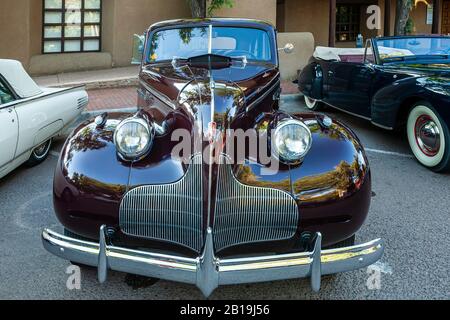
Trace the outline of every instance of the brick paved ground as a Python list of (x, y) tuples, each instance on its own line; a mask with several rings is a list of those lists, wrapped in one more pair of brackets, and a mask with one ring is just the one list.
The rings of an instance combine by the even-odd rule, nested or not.
[(120, 108), (133, 107), (137, 105), (137, 94), (136, 87), (125, 87), (123, 88), (97, 89), (88, 90), (89, 98), (89, 104), (87, 108), (88, 112), (89, 111), (108, 109), (115, 109)]
[(283, 81), (281, 84), (282, 90), (282, 94), (295, 94), (299, 93), (298, 86), (290, 81)]
[[(90, 102), (87, 108), (88, 111), (91, 111), (107, 109), (115, 109), (120, 108), (133, 107), (137, 105), (137, 96), (136, 87), (123, 87), (125, 88), (120, 88), (98, 89), (88, 90)], [(282, 94), (293, 94), (298, 93), (298, 89), (296, 85), (289, 82), (282, 82)]]

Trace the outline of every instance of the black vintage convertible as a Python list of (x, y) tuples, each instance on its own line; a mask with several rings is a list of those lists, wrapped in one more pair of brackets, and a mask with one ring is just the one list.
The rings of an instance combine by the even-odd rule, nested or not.
[(325, 104), (371, 121), (375, 125), (390, 130), (406, 127), (407, 135), (412, 152), (421, 164), (436, 172), (450, 171), (450, 36), (430, 36), (377, 37), (367, 41), (366, 48), (352, 49), (317, 47), (315, 53), (299, 76), (298, 83), (300, 91), (304, 94), (307, 108), (316, 111)]

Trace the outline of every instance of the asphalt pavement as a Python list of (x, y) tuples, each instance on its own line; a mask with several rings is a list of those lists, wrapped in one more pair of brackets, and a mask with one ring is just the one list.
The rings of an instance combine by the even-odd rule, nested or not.
[[(312, 293), (308, 279), (219, 287), (209, 299), (437, 299), (450, 299), (450, 174), (435, 174), (418, 164), (410, 152), (405, 138), (401, 132), (389, 132), (373, 126), (368, 122), (327, 108), (326, 113), (350, 126), (357, 134), (366, 148), (373, 174), (373, 198), (368, 220), (357, 235), (357, 243), (380, 237), (386, 240), (386, 250), (382, 260), (369, 270), (365, 269), (324, 278), (320, 293)], [(33, 168), (22, 167), (0, 180), (0, 299), (203, 299), (202, 293), (193, 286), (164, 281), (153, 282), (111, 271), (107, 283), (100, 285), (97, 281), (96, 269), (82, 269), (80, 290), (69, 290), (66, 285), (69, 276), (66, 272), (70, 263), (48, 253), (43, 249), (39, 234), (45, 226), (61, 230), (53, 212), (52, 201), (52, 180), (58, 154), (64, 140), (60, 139), (54, 144), (52, 154), (43, 164)], [(284, 99), (283, 108), (290, 112), (298, 112), (306, 110), (299, 98)], [(374, 283), (373, 274), (378, 275)]]

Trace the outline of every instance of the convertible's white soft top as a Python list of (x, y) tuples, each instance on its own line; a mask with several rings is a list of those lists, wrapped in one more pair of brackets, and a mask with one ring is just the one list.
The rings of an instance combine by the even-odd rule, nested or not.
[(366, 49), (362, 48), (344, 48), (326, 47), (318, 46), (315, 51), (313, 55), (316, 58), (324, 60), (332, 60), (341, 61), (340, 56), (355, 55), (364, 55)]
[(42, 90), (38, 86), (25, 70), (20, 62), (15, 60), (4, 59), (0, 59), (0, 73), (9, 84), (19, 97), (24, 98), (29, 98), (41, 94)]
[[(364, 56), (365, 52), (365, 48), (343, 48), (329, 47), (317, 46), (313, 55), (316, 59), (342, 61), (341, 57), (347, 56)], [(401, 49), (385, 47), (380, 46), (378, 49), (380, 55), (391, 56), (401, 56), (414, 55), (411, 51), (405, 49)]]

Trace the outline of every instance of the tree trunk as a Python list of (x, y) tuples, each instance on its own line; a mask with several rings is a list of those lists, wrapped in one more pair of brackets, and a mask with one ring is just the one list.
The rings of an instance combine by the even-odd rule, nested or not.
[(410, 13), (412, 6), (412, 1), (410, 0), (397, 0), (396, 3), (396, 11), (395, 28), (394, 33), (396, 36), (401, 35), (405, 35), (406, 31), (405, 32), (407, 22), (409, 18)]
[(191, 13), (193, 18), (206, 18), (206, 0), (189, 0), (190, 7), (191, 9)]

